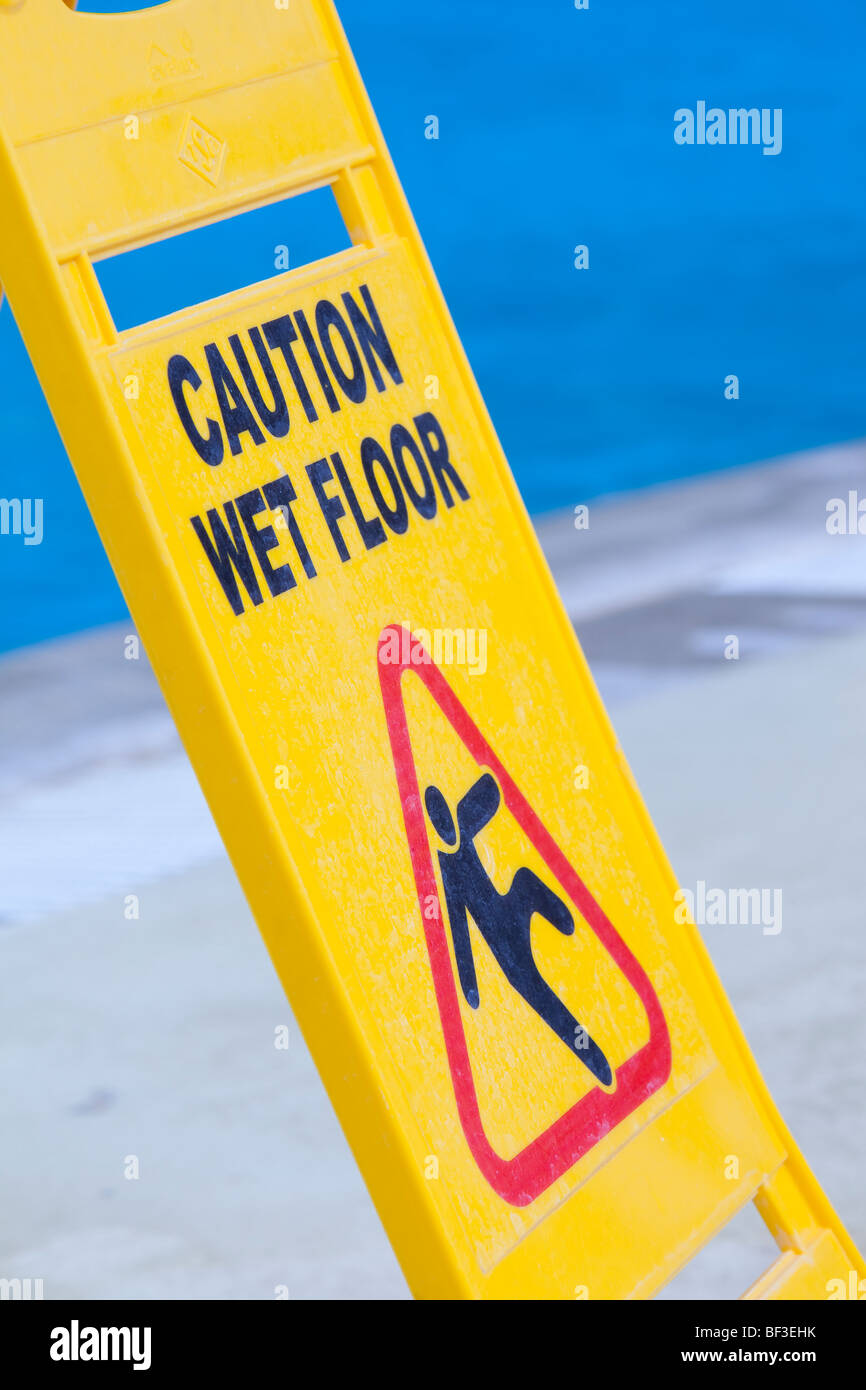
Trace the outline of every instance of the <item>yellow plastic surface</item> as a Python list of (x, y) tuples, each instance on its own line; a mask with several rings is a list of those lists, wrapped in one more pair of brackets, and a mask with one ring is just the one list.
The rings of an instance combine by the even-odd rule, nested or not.
[[(333, 7), (324, 0), (292, 0), (285, 9), (238, 0), (173, 0), (162, 8), (115, 16), (74, 13), (57, 0), (0, 5), (0, 276), (123, 591), (275, 964), (412, 1289), (418, 1297), (649, 1298), (746, 1202), (755, 1199), (784, 1255), (748, 1296), (817, 1298), (863, 1263), (777, 1115), (694, 927), (674, 922), (676, 885), (559, 601), (414, 226)], [(333, 188), (354, 245), (343, 253), (122, 333), (116, 330), (91, 265), (95, 258), (326, 183)], [(468, 925), (478, 1000), (459, 977), (442, 869), (449, 849), (424, 801), (434, 786), (452, 811), (483, 777), (498, 807), (475, 837), (479, 865), (502, 904), (516, 880), (533, 888), (531, 948), (541, 978), (610, 1062), (611, 1083), (594, 1074), (502, 966), (503, 917)], [(537, 911), (552, 899), (569, 914), (573, 935)], [(527, 976), (528, 918), (517, 963)], [(139, 119), (139, 139), (123, 138), (128, 116)]]

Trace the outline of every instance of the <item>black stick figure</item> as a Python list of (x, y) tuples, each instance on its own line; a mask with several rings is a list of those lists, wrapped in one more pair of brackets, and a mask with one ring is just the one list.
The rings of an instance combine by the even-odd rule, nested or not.
[(612, 1081), (612, 1069), (600, 1047), (592, 1040), (541, 975), (533, 957), (531, 941), (531, 918), (537, 912), (566, 936), (574, 933), (574, 920), (562, 900), (527, 867), (518, 868), (507, 894), (498, 893), (482, 864), (473, 840), (498, 810), (501, 794), (493, 776), (486, 772), (463, 797), (457, 805), (457, 830), (448, 804), (439, 789), (430, 785), (425, 792), (425, 805), (431, 821), (444, 844), (458, 847), (450, 852), (439, 850), (438, 856), (461, 987), (468, 1005), (475, 1010), (480, 1002), (467, 915), (471, 916), (510, 984), (602, 1084), (607, 1085)]

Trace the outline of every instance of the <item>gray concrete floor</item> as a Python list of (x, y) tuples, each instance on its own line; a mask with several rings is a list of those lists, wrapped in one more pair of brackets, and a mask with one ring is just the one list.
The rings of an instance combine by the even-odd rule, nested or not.
[[(2, 1218), (0, 1277), (42, 1278), (47, 1298), (273, 1298), (280, 1287), (294, 1298), (406, 1298), (406, 1286), (294, 1023), (146, 663), (123, 659), (124, 624), (0, 660), (0, 1009), (0, 1099)], [(542, 519), (540, 536), (637, 778), (682, 883), (782, 889), (784, 929), (773, 937), (754, 927), (705, 927), (705, 938), (780, 1108), (856, 1240), (866, 1245), (866, 1197), (863, 1190), (864, 916), (861, 884), (866, 800), (863, 773), (866, 653), (866, 537), (828, 537), (824, 524), (827, 499), (844, 495), (864, 477), (865, 449), (853, 445), (591, 506), (589, 531), (575, 532), (569, 515)], [(773, 1258), (773, 1248), (753, 1211), (724, 1231), (672, 1285), (666, 1296), (735, 1297)], [(274, 1027), (289, 1025), (288, 1052), (273, 1047)], [(725, 659), (725, 640), (738, 635), (740, 659)], [(139, 899), (138, 920), (123, 916), (129, 894)], [(124, 1176), (136, 1157), (139, 1178)]]

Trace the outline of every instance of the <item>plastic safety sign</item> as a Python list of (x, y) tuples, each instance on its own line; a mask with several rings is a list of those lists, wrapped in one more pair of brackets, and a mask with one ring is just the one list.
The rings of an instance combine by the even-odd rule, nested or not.
[[(827, 1281), (860, 1266), (857, 1254), (778, 1117), (693, 927), (675, 921), (675, 884), (559, 601), (415, 229), (334, 11), (324, 0), (251, 7), (243, 0), (182, 0), (124, 16), (79, 15), (50, 0), (0, 8), (0, 275), (127, 600), (269, 949), (413, 1291), (425, 1297), (648, 1298), (747, 1201), (756, 1200), (782, 1251), (751, 1296), (823, 1297)], [(117, 331), (93, 270), (95, 258), (323, 184), (332, 187), (352, 240), (348, 250), (126, 331)], [(122, 138), (130, 112), (141, 126), (136, 142)]]

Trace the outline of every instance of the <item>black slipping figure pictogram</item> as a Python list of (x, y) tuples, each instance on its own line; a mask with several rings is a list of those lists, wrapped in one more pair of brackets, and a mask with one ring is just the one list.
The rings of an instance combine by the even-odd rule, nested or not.
[(476, 1010), (480, 1001), (468, 921), (470, 915), (510, 984), (603, 1086), (612, 1082), (612, 1069), (602, 1050), (578, 1022), (539, 972), (531, 949), (531, 919), (537, 912), (565, 936), (574, 934), (574, 919), (563, 901), (527, 867), (518, 868), (508, 892), (499, 894), (482, 864), (474, 840), (492, 818), (500, 805), (500, 790), (491, 773), (481, 776), (457, 804), (456, 823), (445, 798), (438, 788), (430, 785), (424, 794), (427, 813), (442, 842), (455, 849), (437, 852), (461, 987), (468, 1006)]

